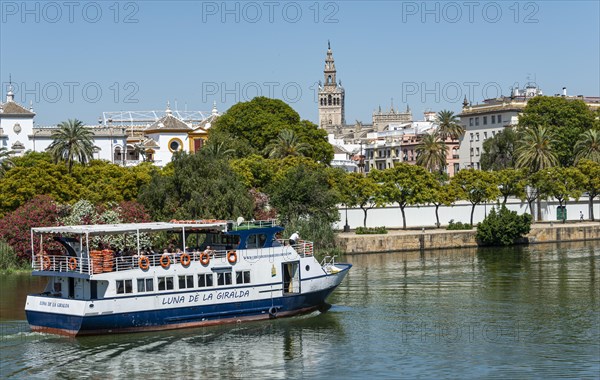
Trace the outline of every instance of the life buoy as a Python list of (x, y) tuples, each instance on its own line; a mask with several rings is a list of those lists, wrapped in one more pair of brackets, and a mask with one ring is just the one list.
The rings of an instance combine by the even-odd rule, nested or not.
[(187, 253), (183, 253), (180, 257), (180, 263), (184, 266), (189, 266), (191, 261), (190, 255)]
[(210, 260), (210, 256), (208, 253), (204, 252), (200, 255), (200, 263), (205, 266), (209, 264)]
[(50, 258), (47, 256), (42, 256), (42, 266), (43, 270), (47, 270), (49, 269), (51, 265)]
[(169, 267), (170, 263), (170, 259), (169, 256), (165, 255), (162, 255), (160, 261), (160, 265), (164, 268), (165, 268)]
[(69, 265), (68, 263), (69, 268), (71, 271), (75, 271), (77, 267), (77, 259), (75, 257), (71, 257), (69, 260)]
[(271, 307), (270, 307), (268, 311), (270, 316), (270, 317), (275, 318), (276, 318), (277, 314), (277, 308), (273, 306)]
[(237, 261), (237, 255), (235, 251), (229, 251), (227, 254), (227, 259), (230, 264), (235, 264)]
[(147, 270), (149, 267), (149, 258), (145, 256), (141, 256), (138, 261), (139, 268), (143, 270)]

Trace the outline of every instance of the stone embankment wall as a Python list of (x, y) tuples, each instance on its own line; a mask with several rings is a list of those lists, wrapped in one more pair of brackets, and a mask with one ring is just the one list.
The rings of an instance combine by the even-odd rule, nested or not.
[[(419, 231), (406, 231), (400, 230), (390, 231), (386, 234), (372, 235), (357, 235), (352, 232), (338, 234), (336, 238), (336, 246), (347, 254), (423, 250), (471, 247), (477, 247), (476, 236), (476, 229), (466, 231), (429, 230)], [(600, 223), (588, 222), (583, 223), (560, 225), (534, 225), (525, 240), (530, 244), (555, 242), (574, 241), (600, 240)]]

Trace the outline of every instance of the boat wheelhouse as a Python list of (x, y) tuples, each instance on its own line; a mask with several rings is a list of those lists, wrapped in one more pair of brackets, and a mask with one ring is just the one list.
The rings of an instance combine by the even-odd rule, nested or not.
[[(229, 221), (207, 220), (192, 220), (150, 223), (66, 226), (33, 228), (31, 232), (33, 275), (48, 277), (48, 283), (44, 292), (27, 296), (25, 311), (32, 330), (67, 335), (78, 335), (161, 330), (281, 317), (327, 309), (326, 298), (342, 281), (352, 265), (336, 263), (327, 257), (320, 264), (313, 255), (313, 243), (302, 240), (293, 245), (277, 236), (284, 230), (272, 221), (234, 223)], [(151, 249), (149, 235), (165, 232), (173, 243), (163, 249)], [(116, 250), (115, 245), (133, 247), (128, 250)]]

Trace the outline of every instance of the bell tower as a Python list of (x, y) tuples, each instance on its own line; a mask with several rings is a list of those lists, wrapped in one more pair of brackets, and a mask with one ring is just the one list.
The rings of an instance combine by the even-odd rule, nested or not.
[(328, 41), (328, 48), (325, 62), (324, 75), (324, 84), (319, 83), (318, 102), (319, 100), (319, 127), (326, 130), (331, 133), (345, 125), (345, 92), (342, 86), (341, 81), (337, 81), (336, 74), (336, 69), (332, 51)]

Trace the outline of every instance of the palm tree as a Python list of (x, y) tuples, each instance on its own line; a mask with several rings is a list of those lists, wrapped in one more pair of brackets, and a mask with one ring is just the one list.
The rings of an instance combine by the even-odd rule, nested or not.
[(214, 158), (219, 159), (224, 158), (228, 158), (234, 154), (235, 150), (230, 148), (226, 148), (225, 141), (219, 142), (212, 142), (209, 140), (208, 144), (201, 150), (203, 153)]
[(515, 151), (516, 155), (516, 164), (517, 168), (529, 168), (530, 172), (534, 173), (540, 170), (558, 165), (559, 161), (553, 149), (553, 145), (556, 141), (551, 131), (546, 126), (538, 126), (524, 129), (517, 147)]
[(600, 132), (597, 130), (590, 129), (580, 135), (580, 137), (576, 143), (574, 149), (576, 153), (575, 160), (575, 165), (582, 159), (588, 159), (597, 163), (600, 163)]
[(4, 176), (4, 174), (14, 166), (14, 164), (12, 160), (11, 159), (11, 155), (15, 153), (12, 151), (10, 151), (6, 148), (2, 147), (1, 149), (0, 147), (0, 178)]
[(437, 132), (431, 134), (425, 134), (420, 143), (416, 148), (417, 156), (416, 164), (422, 166), (432, 172), (439, 171), (441, 172), (446, 165), (446, 160), (448, 148), (444, 141), (439, 139), (439, 133)]
[[(551, 131), (546, 127), (541, 125), (524, 129), (520, 136), (520, 140), (515, 151), (516, 159), (515, 163), (518, 168), (528, 168), (531, 173), (535, 173), (541, 170), (558, 165), (559, 163), (557, 156), (553, 151), (553, 145), (557, 143)], [(541, 203), (540, 190), (538, 187), (537, 192), (537, 220), (542, 220), (541, 209)]]
[(278, 137), (265, 148), (264, 153), (270, 158), (283, 158), (289, 156), (302, 156), (311, 149), (311, 144), (299, 142), (296, 134), (292, 130), (284, 129), (279, 133)]
[(438, 129), (440, 136), (441, 140), (444, 142), (449, 135), (453, 139), (459, 139), (463, 135), (465, 131), (459, 121), (458, 117), (451, 111), (447, 110), (443, 110), (438, 112), (436, 116), (435, 121), (439, 128)]
[(90, 161), (93, 157), (95, 147), (93, 142), (94, 134), (92, 130), (84, 126), (82, 121), (75, 119), (69, 119), (68, 121), (60, 123), (57, 130), (53, 131), (51, 137), (53, 141), (48, 148), (48, 152), (54, 157), (55, 162), (64, 161), (67, 163), (70, 174), (72, 168), (73, 162), (77, 161), (84, 164)]

